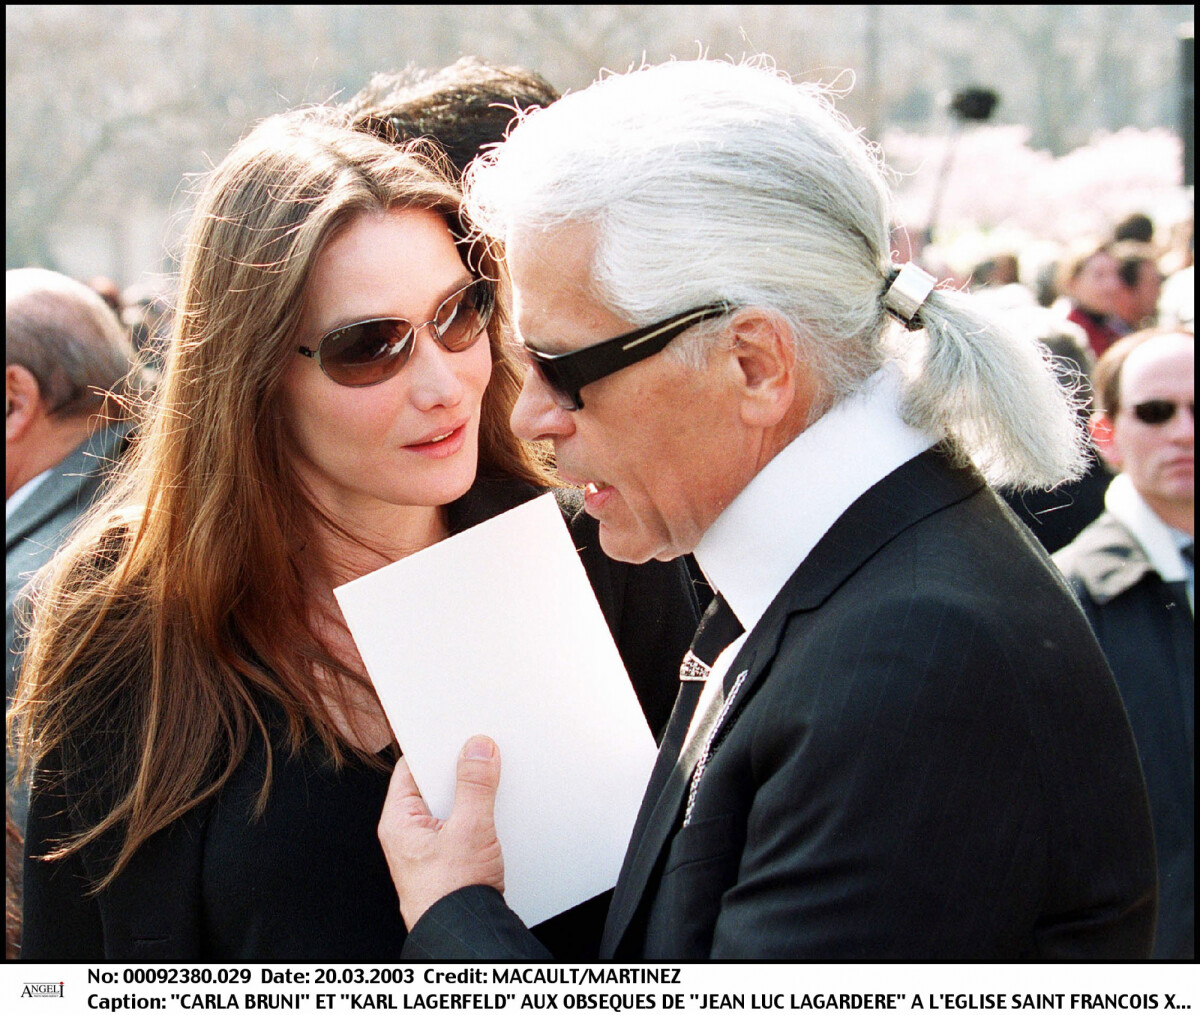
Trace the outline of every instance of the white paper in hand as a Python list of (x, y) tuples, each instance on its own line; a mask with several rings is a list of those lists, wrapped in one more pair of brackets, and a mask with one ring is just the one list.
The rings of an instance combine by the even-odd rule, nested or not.
[(554, 497), (547, 494), (334, 591), (415, 780), (433, 814), (444, 819), (452, 807), (457, 756), (470, 735), (484, 733), (498, 742), (503, 763), (495, 820), (504, 855), (507, 903), (530, 927), (614, 886), (657, 749)]

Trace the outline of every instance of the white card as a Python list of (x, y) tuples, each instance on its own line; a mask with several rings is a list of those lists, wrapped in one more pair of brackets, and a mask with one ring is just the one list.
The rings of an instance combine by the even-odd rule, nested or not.
[(453, 802), (456, 760), (467, 738), (482, 732), (498, 742), (502, 763), (495, 821), (505, 860), (506, 901), (529, 927), (614, 886), (656, 753), (655, 743), (554, 497), (545, 495), (334, 590), (335, 594), (417, 784), (434, 816), (447, 818)]

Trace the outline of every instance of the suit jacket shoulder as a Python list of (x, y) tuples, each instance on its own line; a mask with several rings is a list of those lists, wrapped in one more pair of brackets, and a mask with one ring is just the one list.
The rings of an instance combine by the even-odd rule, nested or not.
[(910, 462), (869, 491), (838, 520), (780, 592), (731, 665), (725, 708), (699, 765), (694, 757), (658, 801), (627, 856), (606, 929), (605, 956), (666, 960), (722, 958), (825, 959), (1107, 957), (1143, 954), (1152, 917), (1153, 865), (1143, 789), (1119, 697), (1086, 622), (1042, 549), (972, 470), (951, 467), (937, 448)]

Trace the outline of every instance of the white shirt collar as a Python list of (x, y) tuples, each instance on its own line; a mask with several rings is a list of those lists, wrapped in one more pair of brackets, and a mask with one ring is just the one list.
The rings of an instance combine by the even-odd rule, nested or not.
[(901, 375), (895, 366), (887, 366), (868, 379), (860, 390), (837, 405), (780, 451), (749, 483), (703, 535), (694, 555), (708, 579), (723, 595), (747, 632), (756, 625), (780, 589), (834, 523), (860, 496), (886, 476), (936, 443), (939, 438), (907, 425), (900, 416)]
[(54, 471), (53, 467), (32, 478), (6, 499), (6, 522), (17, 509)]
[(1105, 508), (1131, 532), (1141, 546), (1154, 569), (1165, 582), (1187, 581), (1187, 573), (1180, 551), (1180, 546), (1189, 541), (1162, 520), (1140, 495), (1127, 475), (1119, 474), (1112, 482), (1105, 494)]

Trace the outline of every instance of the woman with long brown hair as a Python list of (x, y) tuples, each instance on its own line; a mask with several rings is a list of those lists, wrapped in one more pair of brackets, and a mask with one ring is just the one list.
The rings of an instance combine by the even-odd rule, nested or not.
[[(457, 190), (423, 149), (402, 150), (334, 123), (330, 111), (307, 111), (268, 119), (241, 141), (206, 181), (187, 236), (175, 328), (162, 383), (112, 491), (35, 584), (32, 627), (10, 727), (34, 783), (27, 833), (23, 957), (38, 960), (388, 961), (397, 958), (405, 931), (375, 830), (396, 753), (392, 733), (333, 598), (332, 588), (437, 541), (554, 485), (537, 452), (513, 438), (507, 420), (521, 381), (501, 342), (504, 326), (496, 263), (462, 237)], [(662, 727), (673, 694), (670, 679), (696, 624), (686, 572), (670, 565), (620, 566), (600, 556), (593, 521), (572, 509), (569, 494), (561, 502), (653, 730)], [(554, 942), (565, 956), (587, 953), (577, 925)]]

